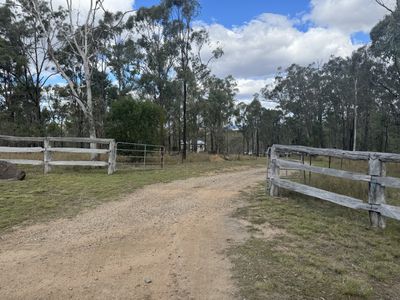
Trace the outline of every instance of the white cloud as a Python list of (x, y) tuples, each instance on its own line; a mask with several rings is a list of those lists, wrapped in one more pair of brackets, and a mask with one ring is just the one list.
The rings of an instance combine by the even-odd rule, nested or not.
[(224, 55), (212, 65), (212, 69), (215, 74), (222, 77), (229, 75), (239, 78), (239, 99), (251, 99), (253, 94), (259, 91), (265, 84), (266, 78), (272, 78), (279, 67), (285, 68), (294, 63), (305, 65), (315, 62), (325, 62), (333, 55), (345, 57), (349, 55), (358, 47), (352, 44), (350, 35), (334, 28), (314, 27), (304, 32), (296, 28), (297, 22), (281, 15), (271, 14), (266, 13), (240, 27), (228, 28), (218, 24), (205, 25), (209, 32), (212, 45), (220, 45), (224, 51)]
[[(310, 14), (307, 18), (319, 26), (326, 26), (329, 28), (335, 28), (347, 33), (352, 33), (360, 31), (367, 33), (371, 30), (372, 27), (388, 13), (385, 9), (376, 3), (375, 0), (311, 0), (312, 9)], [(384, 2), (390, 7), (395, 7), (395, 0), (385, 0)]]
[[(116, 12), (121, 11), (123, 12), (132, 10), (135, 0), (104, 0), (103, 5), (104, 9), (111, 12)], [(80, 21), (83, 21), (87, 15), (90, 8), (91, 2), (95, 3), (97, 0), (72, 0), (72, 6), (76, 15), (79, 11)], [(67, 6), (67, 0), (50, 0), (52, 3), (55, 9), (60, 6), (65, 7)]]
[(311, 28), (307, 31), (303, 32), (295, 28), (293, 22), (284, 16), (271, 14), (264, 14), (256, 19), (242, 26), (231, 29), (229, 29), (219, 24), (214, 24), (207, 26), (212, 44), (219, 44), (224, 49), (224, 55), (217, 61), (213, 65), (213, 69), (216, 74), (220, 76), (226, 76), (230, 74), (236, 77), (250, 77), (267, 76), (275, 73), (278, 67), (286, 67), (293, 63), (304, 64), (308, 64), (315, 61), (325, 61), (332, 55), (344, 56), (349, 55), (357, 47), (352, 42), (350, 36), (345, 34), (338, 30), (318, 27), (319, 28)]
[[(251, 100), (254, 93), (259, 92), (261, 88), (265, 86), (266, 81), (271, 81), (279, 66), (285, 68), (294, 63), (305, 65), (315, 62), (320, 63), (326, 62), (332, 55), (344, 57), (348, 56), (361, 45), (352, 39), (352, 34), (361, 31), (368, 34), (372, 27), (384, 17), (388, 12), (373, 0), (310, 0), (310, 13), (300, 19), (291, 19), (282, 15), (266, 13), (241, 26), (231, 28), (227, 28), (217, 23), (205, 26), (209, 32), (212, 44), (222, 46), (225, 54), (211, 66), (214, 73), (220, 77), (232, 75), (238, 79), (239, 92), (237, 96), (239, 100)], [(384, 0), (385, 4), (391, 8), (395, 7), (396, 0)], [(299, 25), (308, 28), (304, 31), (299, 29)]]
[(104, 8), (109, 11), (113, 12), (122, 11), (122, 12), (131, 10), (133, 9), (134, 1), (130, 0), (105, 0), (103, 4)]
[(238, 94), (237, 99), (240, 101), (246, 101), (253, 98), (254, 93), (259, 93), (261, 89), (265, 87), (266, 85), (271, 83), (273, 82), (273, 78), (260, 79), (256, 78), (255, 79), (247, 78), (237, 78), (236, 80), (240, 94)]
[[(103, 7), (107, 10), (112, 12), (133, 10), (132, 9), (134, 4), (134, 0), (105, 0), (103, 3)], [(72, 0), (73, 8), (81, 11), (86, 12), (89, 10), (90, 6), (91, 0), (76, 0)], [(54, 7), (60, 6), (60, 5), (65, 7), (66, 5), (66, 0), (53, 0), (53, 3)], [(92, 0), (93, 2), (95, 4), (95, 0)]]
[[(274, 78), (238, 78), (236, 79), (239, 92), (236, 98), (239, 102), (243, 102), (248, 104), (252, 101), (254, 97), (253, 97), (255, 93), (260, 93), (261, 89), (268, 85), (273, 83)], [(272, 109), (276, 107), (276, 103), (269, 101), (262, 101), (262, 105), (268, 109)]]

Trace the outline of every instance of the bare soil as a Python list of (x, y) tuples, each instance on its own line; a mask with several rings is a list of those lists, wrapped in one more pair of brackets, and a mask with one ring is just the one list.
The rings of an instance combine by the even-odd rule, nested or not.
[(139, 190), (120, 201), (105, 204), (95, 209), (83, 213), (72, 219), (64, 219), (17, 229), (0, 237), (0, 299), (58, 299), (62, 298), (91, 299), (232, 299), (236, 293), (230, 271), (231, 265), (225, 254), (225, 250), (230, 244), (239, 242), (247, 235), (243, 226), (237, 219), (230, 218), (232, 213), (241, 203), (238, 196), (241, 190), (254, 185), (265, 179), (265, 170), (261, 169), (249, 170), (177, 181), (171, 183), (151, 185)]

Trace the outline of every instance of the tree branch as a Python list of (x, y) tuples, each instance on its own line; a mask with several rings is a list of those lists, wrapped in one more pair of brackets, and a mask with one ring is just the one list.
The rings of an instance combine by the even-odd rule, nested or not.
[(392, 13), (395, 11), (391, 9), (385, 4), (384, 0), (375, 0), (375, 2), (379, 5), (384, 8), (391, 13)]

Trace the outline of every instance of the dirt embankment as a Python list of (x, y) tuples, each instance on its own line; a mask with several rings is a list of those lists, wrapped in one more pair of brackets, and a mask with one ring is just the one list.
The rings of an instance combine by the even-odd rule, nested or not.
[(230, 264), (225, 256), (224, 251), (230, 243), (240, 240), (245, 234), (241, 226), (233, 219), (229, 217), (233, 210), (240, 205), (237, 197), (242, 189), (262, 181), (265, 176), (265, 170), (261, 169), (250, 170), (152, 185), (139, 190), (120, 201), (106, 204), (68, 220), (58, 220), (17, 230), (0, 238), (0, 291), (1, 299), (57, 299), (61, 298), (98, 299), (232, 299), (235, 292), (230, 276)]

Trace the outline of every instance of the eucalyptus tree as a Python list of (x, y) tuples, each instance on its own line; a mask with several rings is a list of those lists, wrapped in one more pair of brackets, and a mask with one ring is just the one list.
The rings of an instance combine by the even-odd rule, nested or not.
[(191, 70), (190, 69), (190, 53), (192, 49), (192, 41), (196, 38), (195, 31), (193, 27), (193, 22), (198, 15), (200, 10), (200, 6), (198, 0), (162, 0), (161, 5), (165, 7), (169, 13), (168, 18), (168, 24), (167, 28), (175, 38), (175, 41), (179, 50), (178, 66), (174, 69), (177, 71), (178, 77), (182, 82), (182, 117), (183, 121), (182, 136), (182, 143), (183, 147), (182, 152), (182, 160), (186, 160), (187, 148), (187, 107), (188, 87), (188, 83)]
[(327, 144), (331, 147), (337, 147), (345, 149), (352, 149), (353, 144), (352, 140), (353, 132), (354, 119), (352, 118), (354, 110), (354, 82), (351, 71), (351, 63), (349, 59), (338, 57), (333, 57), (322, 67), (321, 76), (321, 85), (322, 93), (321, 98), (325, 104), (325, 109), (324, 116), (326, 129), (325, 130)]
[[(374, 74), (378, 64), (372, 54), (368, 47), (362, 47), (355, 51), (350, 59), (352, 63), (351, 74), (354, 78), (354, 82), (357, 82), (357, 86), (355, 86), (356, 105), (357, 109), (354, 113), (355, 122), (354, 123), (354, 145), (358, 144), (357, 150), (367, 150), (370, 146), (371, 128), (371, 122), (374, 114), (376, 114), (378, 108), (377, 103), (378, 96), (376, 92), (379, 88), (375, 80), (376, 76)], [(356, 134), (358, 130), (360, 134)], [(357, 148), (353, 147), (353, 151)]]
[(308, 144), (324, 147), (323, 121), (324, 117), (324, 104), (321, 98), (322, 91), (320, 84), (321, 74), (320, 70), (313, 65), (305, 67), (294, 64), (285, 70), (285, 75), (276, 76), (275, 85), (272, 89), (268, 87), (263, 89), (262, 93), (264, 97), (278, 103), (280, 108), (283, 112), (287, 119), (292, 119), (294, 125), (293, 130), (295, 142), (301, 144)]
[(135, 27), (132, 15), (126, 22), (121, 19), (121, 13), (114, 14), (106, 13), (103, 19), (100, 20), (99, 30), (101, 30), (105, 33), (103, 37), (103, 48), (102, 50), (103, 56), (101, 56), (104, 60), (105, 72), (108, 69), (111, 74), (115, 77), (118, 97), (123, 97), (138, 89), (137, 79), (140, 73), (139, 62), (141, 57), (139, 44), (135, 40), (135, 34), (132, 32)]
[(256, 154), (256, 156), (259, 156), (260, 152), (260, 134), (262, 119), (262, 114), (264, 109), (261, 104), (259, 99), (259, 95), (257, 93), (254, 97), (253, 101), (247, 106), (247, 120), (252, 132), (251, 136), (253, 148), (252, 147), (252, 152)]
[(177, 148), (180, 147), (180, 132), (177, 134), (179, 137), (172, 139), (176, 134), (176, 130), (180, 130), (180, 114), (176, 110), (177, 106), (176, 99), (179, 99), (179, 95), (181, 88), (177, 86), (174, 69), (176, 60), (179, 54), (179, 50), (174, 33), (171, 29), (171, 24), (169, 23), (170, 9), (164, 2), (149, 8), (140, 8), (137, 12), (136, 16), (128, 21), (130, 28), (134, 33), (137, 38), (138, 58), (138, 68), (140, 75), (136, 80), (139, 94), (144, 98), (149, 98), (163, 109), (167, 115), (166, 122), (168, 138), (168, 148), (171, 150), (172, 143), (177, 143)]
[(223, 149), (224, 139), (224, 127), (230, 124), (234, 111), (234, 98), (237, 91), (237, 84), (233, 77), (229, 76), (223, 79), (213, 76), (208, 79), (208, 95), (204, 100), (202, 109), (203, 113), (204, 124), (209, 130), (211, 138), (211, 151), (214, 152), (221, 153)]
[(137, 42), (141, 56), (139, 60), (140, 76), (138, 83), (142, 91), (152, 97), (155, 103), (159, 104), (162, 108), (167, 109), (174, 95), (171, 95), (171, 81), (173, 81), (172, 74), (176, 57), (180, 54), (174, 36), (169, 27), (168, 20), (170, 12), (166, 5), (161, 3), (160, 5), (149, 7), (151, 8), (140, 8), (137, 12), (132, 27), (138, 37)]
[(27, 59), (26, 55), (17, 49), (15, 49), (14, 36), (15, 27), (13, 25), (15, 20), (15, 16), (9, 6), (5, 4), (5, 6), (0, 7), (0, 75), (0, 99), (1, 103), (0, 108), (2, 112), (2, 122), (4, 128), (6, 122), (9, 124), (16, 123), (16, 110), (18, 106), (16, 96), (16, 88), (18, 84), (19, 78), (23, 76), (24, 67), (27, 63)]
[[(55, 70), (49, 66), (49, 59), (47, 51), (47, 47), (43, 33), (38, 26), (38, 20), (25, 11), (20, 9), (20, 3), (17, 1), (7, 1), (0, 6), (1, 16), (0, 20), (1, 24), (2, 48), (3, 58), (8, 57), (16, 62), (12, 76), (20, 88), (21, 106), (26, 108), (25, 113), (31, 116), (26, 118), (30, 124), (32, 129), (35, 129), (36, 133), (43, 133), (44, 126), (41, 113), (42, 92), (49, 79), (56, 74)], [(7, 64), (3, 60), (2, 66), (7, 68)], [(42, 14), (46, 14), (45, 9)]]
[(390, 11), (390, 13), (371, 30), (371, 38), (372, 42), (371, 49), (373, 54), (384, 62), (386, 66), (386, 73), (387, 77), (382, 77), (379, 81), (379, 83), (393, 99), (393, 104), (396, 109), (400, 109), (400, 80), (399, 82), (400, 74), (400, 9), (399, 2), (395, 9)]
[[(389, 136), (395, 137), (399, 140), (398, 132), (400, 128), (400, 62), (400, 1), (397, 0), (394, 8), (390, 7), (386, 1), (378, 0), (376, 2), (387, 9), (388, 13), (371, 31), (371, 52), (376, 58), (377, 66), (374, 70), (375, 78), (374, 82), (377, 86), (379, 110), (383, 113), (380, 124), (384, 129), (380, 136), (384, 138), (383, 143), (385, 151), (389, 148)], [(389, 129), (394, 125), (394, 131)]]
[(198, 0), (164, 0), (160, 3), (169, 11), (167, 22), (164, 25), (168, 31), (174, 38), (174, 42), (178, 50), (178, 56), (175, 61), (174, 69), (178, 78), (182, 83), (182, 133), (182, 160), (186, 159), (188, 133), (187, 128), (188, 99), (191, 97), (196, 97), (196, 90), (199, 84), (204, 87), (204, 83), (209, 75), (208, 67), (208, 63), (212, 60), (222, 55), (222, 50), (218, 48), (212, 51), (212, 55), (207, 62), (203, 62), (201, 58), (201, 50), (204, 45), (208, 43), (208, 33), (203, 29), (194, 28), (194, 22), (200, 11), (200, 6)]
[[(61, 7), (55, 8), (52, 5), (52, 1), (49, 2), (41, 0), (20, 0), (23, 7), (34, 18), (38, 21), (38, 27), (42, 31), (47, 43), (48, 54), (56, 69), (67, 83), (71, 94), (78, 106), (82, 111), (87, 121), (89, 135), (92, 139), (96, 137), (95, 107), (95, 102), (93, 98), (93, 75), (97, 67), (98, 58), (101, 54), (102, 46), (101, 40), (105, 32), (102, 30), (98, 30), (98, 20), (104, 10), (102, 4), (104, 0), (89, 0), (89, 8), (87, 12), (84, 16), (75, 12), (72, 0), (65, 0), (65, 8)], [(73, 64), (66, 62), (73, 58)], [(120, 14), (121, 20), (125, 14)], [(75, 75), (79, 73), (80, 77)]]
[(275, 143), (279, 143), (281, 138), (286, 138), (281, 136), (281, 126), (282, 112), (279, 110), (266, 109), (262, 104), (263, 99), (261, 95), (255, 93), (253, 100), (248, 104), (242, 102), (236, 105), (235, 116), (236, 123), (243, 135), (243, 149), (247, 148), (246, 152), (250, 152), (258, 156), (259, 156), (266, 151), (268, 147)]
[[(182, 149), (182, 159), (186, 158), (188, 138), (195, 139), (198, 132), (200, 121), (198, 117), (199, 111), (199, 99), (203, 96), (207, 80), (210, 74), (208, 64), (223, 53), (220, 49), (215, 49), (205, 63), (202, 59), (201, 54), (203, 46), (209, 42), (207, 32), (203, 29), (194, 27), (194, 21), (199, 12), (200, 7), (197, 0), (163, 0), (159, 5), (139, 9), (136, 15), (132, 20), (132, 27), (137, 37), (140, 55), (139, 61), (140, 75), (137, 81), (142, 97), (150, 96), (154, 102), (158, 103), (166, 112), (168, 117), (166, 121), (168, 129), (168, 144), (171, 145), (171, 136), (175, 136), (174, 131), (178, 130), (177, 136), (173, 139), (178, 142), (177, 148)], [(177, 87), (178, 82), (181, 86)]]
[(285, 133), (282, 127), (282, 112), (279, 110), (262, 108), (261, 113), (260, 121), (261, 121), (259, 126), (260, 130), (259, 137), (260, 135), (260, 140), (263, 146), (264, 153), (266, 153), (267, 149), (274, 144), (285, 143), (289, 143), (285, 139)]
[(235, 123), (242, 135), (242, 146), (243, 152), (248, 152), (250, 151), (250, 147), (251, 131), (248, 120), (247, 119), (247, 105), (245, 102), (241, 102), (237, 104), (236, 103), (235, 107), (233, 115), (234, 115)]

